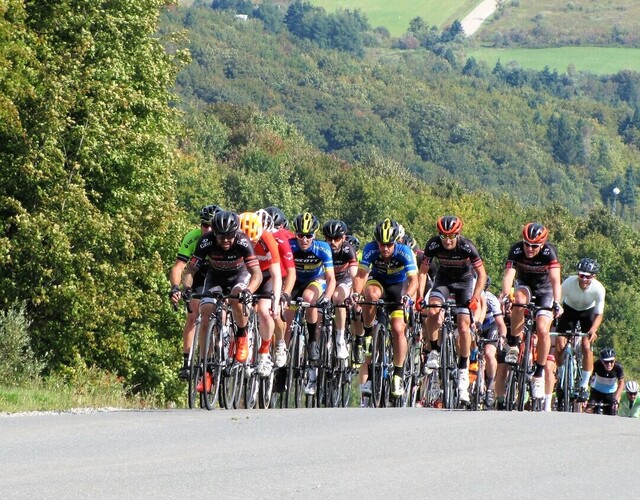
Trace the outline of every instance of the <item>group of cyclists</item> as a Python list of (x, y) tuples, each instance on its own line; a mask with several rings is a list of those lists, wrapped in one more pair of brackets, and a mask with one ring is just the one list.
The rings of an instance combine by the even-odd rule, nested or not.
[[(470, 368), (476, 369), (477, 337), (484, 338), (484, 408), (505, 409), (505, 378), (509, 366), (518, 363), (527, 308), (522, 306), (534, 302), (535, 346), (530, 386), (531, 397), (543, 401), (545, 410), (551, 410), (557, 379), (562, 380), (563, 353), (568, 339), (559, 335), (552, 341), (553, 325), (559, 333), (581, 328), (582, 377), (578, 397), (579, 403), (605, 403), (605, 412), (638, 416), (640, 405), (637, 398), (638, 384), (630, 380), (625, 387), (623, 370), (612, 349), (604, 348), (594, 363), (592, 346), (603, 318), (605, 290), (596, 277), (600, 265), (592, 258), (584, 258), (577, 264), (577, 273), (562, 281), (557, 252), (544, 225), (533, 221), (524, 226), (521, 237), (509, 250), (499, 295), (488, 290), (491, 283), (476, 245), (462, 234), (463, 219), (449, 214), (436, 220), (436, 233), (426, 244), (423, 251), (399, 223), (388, 217), (375, 225), (373, 240), (362, 246), (342, 220), (329, 220), (324, 225), (310, 212), (299, 213), (290, 223), (281, 209), (275, 206), (239, 214), (211, 204), (200, 211), (200, 226), (185, 235), (170, 273), (170, 298), (176, 308), (181, 300), (191, 303), (183, 331), (184, 362), (178, 377), (189, 379), (189, 355), (199, 315), (200, 334), (203, 338), (213, 307), (211, 299), (191, 297), (216, 287), (234, 298), (228, 299), (236, 329), (235, 361), (242, 364), (247, 358), (247, 318), (243, 310), (254, 303), (259, 319), (258, 373), (263, 377), (286, 365), (293, 312), (289, 305), (298, 298), (311, 305), (304, 311), (308, 334), (307, 355), (311, 364), (320, 358), (318, 317), (331, 306), (337, 359), (351, 358), (359, 370), (360, 391), (364, 397), (371, 393), (371, 339), (376, 319), (376, 303), (383, 299), (388, 306), (392, 348), (391, 398), (400, 398), (405, 392), (403, 373), (407, 354), (407, 309), (420, 311), (422, 356), (425, 370), (439, 369), (444, 302), (455, 300), (458, 398), (462, 406), (469, 403)], [(316, 377), (311, 369), (304, 393), (315, 395)], [(198, 384), (198, 391), (208, 391), (212, 380), (207, 372)], [(347, 329), (353, 342), (347, 346)], [(626, 388), (627, 400), (622, 400), (622, 391)], [(357, 313), (348, 318), (350, 308)]]

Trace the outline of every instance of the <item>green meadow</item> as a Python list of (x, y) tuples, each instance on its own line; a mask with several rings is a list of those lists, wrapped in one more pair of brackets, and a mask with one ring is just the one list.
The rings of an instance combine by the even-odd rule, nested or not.
[(570, 66), (579, 71), (586, 71), (596, 74), (613, 74), (625, 69), (629, 70), (640, 71), (640, 49), (630, 48), (584, 47), (563, 47), (559, 48), (531, 49), (502, 49), (484, 48), (468, 50), (467, 57), (473, 57), (477, 60), (486, 62), (491, 69), (499, 59), (503, 66), (515, 61), (522, 68), (541, 70), (547, 67), (552, 70), (556, 70), (560, 73), (566, 73)]
[(420, 17), (430, 25), (442, 27), (456, 19), (460, 20), (472, 10), (481, 0), (449, 0), (445, 1), (439, 0), (355, 0), (311, 0), (310, 4), (319, 6), (330, 12), (340, 9), (359, 10), (365, 13), (372, 27), (385, 26), (392, 36), (400, 36), (407, 31), (411, 18)]

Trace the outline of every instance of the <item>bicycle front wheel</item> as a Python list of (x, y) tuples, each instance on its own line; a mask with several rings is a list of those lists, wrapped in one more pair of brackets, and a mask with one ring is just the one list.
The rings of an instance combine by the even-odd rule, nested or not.
[(199, 339), (199, 331), (196, 329), (191, 348), (189, 366), (188, 395), (188, 405), (191, 410), (197, 406), (204, 409), (204, 399), (202, 393), (197, 392), (197, 385), (202, 380), (203, 372), (203, 365)]
[(216, 325), (215, 329), (211, 327), (206, 337), (204, 359), (204, 377), (208, 374), (211, 378), (211, 386), (208, 391), (205, 382), (203, 396), (205, 406), (207, 410), (213, 410), (217, 401), (219, 396), (220, 382), (222, 374), (222, 358), (219, 329)]
[(374, 329), (372, 339), (371, 376), (372, 374), (372, 395), (374, 407), (379, 408), (384, 402), (383, 395), (384, 373), (384, 351), (385, 347), (384, 336), (384, 331), (379, 323)]

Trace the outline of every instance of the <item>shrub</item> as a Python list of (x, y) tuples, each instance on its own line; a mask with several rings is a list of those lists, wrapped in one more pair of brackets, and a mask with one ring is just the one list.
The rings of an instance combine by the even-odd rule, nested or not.
[(26, 315), (25, 304), (12, 307), (5, 311), (0, 311), (0, 384), (11, 386), (18, 385), (33, 377), (38, 377), (43, 366), (35, 357), (31, 348), (29, 329), (31, 322)]

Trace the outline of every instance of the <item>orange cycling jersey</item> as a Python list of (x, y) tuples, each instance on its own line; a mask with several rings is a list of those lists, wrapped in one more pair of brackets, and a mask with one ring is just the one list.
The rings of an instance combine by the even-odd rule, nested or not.
[(266, 272), (269, 268), (269, 266), (273, 264), (280, 264), (280, 256), (278, 248), (278, 244), (272, 234), (267, 232), (263, 232), (261, 237), (254, 245), (255, 252), (258, 259), (261, 271)]

